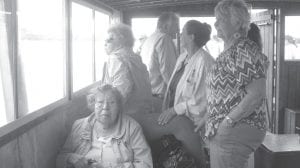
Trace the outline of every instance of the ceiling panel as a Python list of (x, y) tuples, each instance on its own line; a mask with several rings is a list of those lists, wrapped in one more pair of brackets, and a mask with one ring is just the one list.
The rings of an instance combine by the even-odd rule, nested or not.
[(203, 3), (214, 3), (220, 1), (218, 0), (98, 0), (116, 9), (123, 10), (137, 9), (150, 8), (159, 7), (163, 6), (164, 7), (182, 5), (200, 4)]
[[(201, 4), (205, 3), (206, 4), (211, 3), (216, 4), (214, 3), (221, 1), (219, 0), (98, 0), (116, 9), (124, 11), (134, 9), (144, 9), (148, 8), (165, 7), (175, 6), (182, 5), (186, 5)], [(291, 2), (300, 2), (300, 0), (246, 0), (246, 2), (257, 2), (261, 3), (265, 2), (270, 3), (276, 2), (274, 3)]]

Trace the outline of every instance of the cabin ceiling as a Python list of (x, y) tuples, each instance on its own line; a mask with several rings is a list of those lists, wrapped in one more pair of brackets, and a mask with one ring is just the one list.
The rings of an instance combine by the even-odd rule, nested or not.
[[(133, 10), (146, 9), (150, 8), (169, 7), (184, 5), (188, 5), (207, 4), (215, 4), (221, 0), (97, 0), (99, 1), (118, 10), (124, 11)], [(300, 0), (244, 0), (247, 2), (251, 3), (260, 2), (258, 3), (264, 2), (268, 3), (277, 2), (299, 2)]]
[(124, 11), (134, 9), (134, 10), (139, 9), (153, 8), (162, 7), (169, 7), (181, 5), (189, 5), (207, 3), (205, 4), (211, 3), (215, 3), (221, 0), (97, 0), (106, 4), (107, 5), (119, 10)]

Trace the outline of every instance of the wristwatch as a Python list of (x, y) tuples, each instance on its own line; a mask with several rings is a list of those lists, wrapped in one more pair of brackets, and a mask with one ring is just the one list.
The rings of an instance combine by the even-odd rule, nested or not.
[(228, 116), (226, 116), (225, 119), (228, 125), (230, 125), (232, 128), (235, 124), (234, 120), (233, 120)]

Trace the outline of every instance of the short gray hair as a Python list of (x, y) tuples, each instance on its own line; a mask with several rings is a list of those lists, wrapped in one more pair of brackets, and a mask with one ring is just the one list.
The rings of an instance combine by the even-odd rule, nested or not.
[(173, 12), (165, 12), (161, 14), (158, 19), (157, 24), (157, 28), (159, 29), (163, 28), (163, 26), (167, 24), (169, 21), (178, 20), (179, 20), (179, 18), (177, 14)]
[(128, 47), (133, 48), (134, 44), (134, 38), (133, 33), (130, 26), (120, 23), (119, 23), (110, 27), (107, 32), (115, 34), (118, 39), (122, 45)]
[(94, 111), (95, 102), (96, 100), (96, 96), (99, 94), (103, 94), (109, 92), (114, 93), (112, 94), (116, 97), (118, 108), (119, 106), (119, 110), (123, 109), (122, 108), (123, 103), (122, 102), (122, 98), (123, 98), (121, 94), (117, 88), (112, 86), (113, 85), (106, 84), (104, 85), (103, 85), (93, 88), (89, 91), (89, 93), (87, 97), (87, 104), (88, 108), (92, 111)]
[(238, 21), (242, 22), (241, 23), (240, 31), (243, 33), (247, 34), (248, 30), (249, 30), (250, 20), (250, 15), (248, 10), (247, 5), (243, 0), (223, 0), (219, 2), (215, 8), (215, 15), (218, 15), (222, 17), (220, 18), (229, 18), (231, 22), (231, 24), (233, 20)]

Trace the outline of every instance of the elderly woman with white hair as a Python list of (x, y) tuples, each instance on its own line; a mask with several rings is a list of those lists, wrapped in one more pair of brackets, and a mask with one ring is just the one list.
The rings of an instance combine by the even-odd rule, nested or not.
[(108, 55), (108, 59), (105, 64), (102, 82), (110, 84), (117, 88), (121, 93), (123, 97), (124, 103), (124, 109), (125, 113), (130, 114), (143, 111), (144, 112), (151, 111), (151, 98), (152, 96), (151, 91), (151, 87), (149, 79), (149, 75), (146, 67), (142, 62), (141, 57), (133, 52), (134, 40), (133, 34), (131, 28), (124, 24), (116, 24), (109, 28), (107, 32), (107, 37), (105, 41), (105, 50)]
[(251, 153), (255, 151), (263, 141), (266, 131), (266, 118), (265, 98), (266, 66), (267, 62), (265, 57), (261, 52), (260, 47), (254, 42), (247, 38), (247, 34), (250, 22), (250, 16), (245, 2), (241, 0), (222, 0), (215, 8), (215, 13), (216, 19), (215, 26), (217, 31), (217, 35), (224, 41), (224, 50), (216, 60), (216, 62), (208, 76), (208, 87), (207, 91), (208, 99), (208, 114), (206, 124), (206, 136), (209, 140), (210, 144), (210, 152), (211, 168), (241, 168), (246, 167), (248, 159)]
[(153, 166), (151, 152), (150, 148), (147, 143), (143, 134), (141, 126), (131, 117), (123, 113), (122, 102), (122, 97), (118, 89), (109, 85), (105, 85), (93, 89), (88, 97), (88, 103), (89, 107), (94, 109), (92, 114), (85, 118), (77, 120), (73, 125), (71, 132), (66, 141), (60, 153), (57, 158), (57, 168), (136, 168), (152, 168)]

